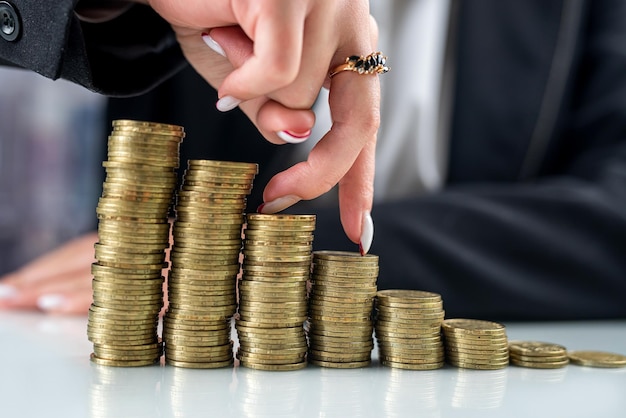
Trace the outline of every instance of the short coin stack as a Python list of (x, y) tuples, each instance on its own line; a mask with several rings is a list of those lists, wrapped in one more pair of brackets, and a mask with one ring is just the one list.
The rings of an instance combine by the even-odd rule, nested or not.
[(324, 367), (339, 368), (356, 368), (368, 366), (371, 362), (371, 351), (373, 347), (373, 325), (372, 318), (373, 304), (377, 289), (378, 267), (378, 256), (370, 254), (362, 256), (358, 253), (339, 251), (314, 251), (313, 256), (311, 283), (311, 290), (309, 300), (309, 324), (308, 335), (310, 348), (308, 358), (310, 363)]
[(93, 302), (88, 316), (88, 337), (95, 347), (90, 359), (97, 364), (116, 366), (142, 366), (158, 362), (162, 354), (162, 345), (157, 336), (158, 315), (163, 305), (163, 282), (162, 269), (167, 266), (165, 262), (165, 251), (169, 246), (169, 228), (168, 217), (177, 180), (176, 170), (179, 163), (179, 146), (184, 137), (183, 128), (178, 126), (126, 120), (115, 120), (108, 142), (108, 161), (103, 162), (106, 172), (106, 178), (96, 211), (98, 219), (98, 243), (94, 244), (97, 262), (92, 265)]
[(378, 291), (376, 299), (376, 317), (375, 328), (380, 360), (383, 365), (403, 369), (428, 370), (441, 368), (444, 364), (444, 348), (441, 336), (441, 324), (444, 318), (443, 302), (440, 294), (416, 290), (398, 290), (390, 289)]
[(239, 317), (236, 322), (240, 346), (236, 355), (242, 366), (262, 370), (297, 370), (306, 366), (307, 343), (303, 325), (307, 317), (307, 282), (310, 274), (311, 252), (316, 215), (280, 215), (249, 214), (244, 232), (242, 279), (239, 283)]
[(509, 341), (509, 354), (511, 364), (522, 367), (548, 369), (560, 368), (566, 366), (569, 362), (567, 350), (564, 346), (552, 343), (533, 341)]
[(247, 196), (250, 192), (258, 169), (257, 164), (206, 160), (189, 160), (182, 187), (177, 196), (176, 217), (173, 227), (174, 241), (170, 256), (172, 264), (168, 279), (168, 293), (169, 305), (163, 321), (163, 336), (166, 362), (171, 365), (192, 368), (218, 368), (233, 364), (233, 348), (230, 338), (231, 329), (230, 320), (237, 310), (236, 285), (242, 241), (242, 229)]
[(509, 362), (509, 353), (508, 342), (505, 327), (501, 324), (489, 321), (470, 319), (457, 318), (455, 319), (445, 319), (442, 324), (447, 360), (451, 365), (463, 368), (496, 370), (507, 367)]

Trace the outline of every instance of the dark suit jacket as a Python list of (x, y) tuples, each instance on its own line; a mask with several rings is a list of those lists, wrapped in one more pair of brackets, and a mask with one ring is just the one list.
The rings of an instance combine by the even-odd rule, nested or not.
[[(375, 205), (372, 213), (376, 230), (371, 252), (380, 255), (379, 288), (415, 288), (442, 293), (448, 317), (461, 316), (491, 319), (557, 319), (626, 317), (626, 36), (626, 2), (619, 0), (464, 0), (454, 2), (448, 67), (453, 107), (449, 111), (451, 135), (448, 180), (444, 191)], [(231, 159), (260, 162), (261, 170), (251, 201), (250, 211), (260, 202), (260, 191), (271, 175), (282, 168), (289, 148), (266, 144), (238, 110), (224, 115), (214, 110), (215, 93), (189, 68), (165, 82), (183, 64), (169, 29), (150, 12), (137, 6), (132, 13), (153, 17), (145, 21), (156, 29), (137, 33), (132, 14), (101, 26), (80, 23), (67, 15), (63, 23), (69, 38), (64, 42), (54, 38), (48, 55), (37, 54), (47, 28), (38, 28), (39, 34), (24, 33), (22, 47), (0, 43), (0, 57), (50, 77), (68, 78), (97, 91), (117, 96), (132, 95), (162, 83), (145, 96), (111, 100), (110, 118), (131, 117), (183, 124), (189, 134), (183, 146), (183, 157)], [(315, 249), (357, 249), (344, 237), (336, 208), (303, 204), (292, 211), (314, 211), (318, 215)], [(42, 7), (22, 1), (13, 2), (24, 7)], [(115, 68), (110, 73), (101, 65), (105, 62)], [(72, 2), (61, 2), (69, 9)]]

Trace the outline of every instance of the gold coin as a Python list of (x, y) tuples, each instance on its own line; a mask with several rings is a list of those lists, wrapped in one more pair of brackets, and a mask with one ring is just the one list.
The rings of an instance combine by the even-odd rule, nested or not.
[(135, 120), (127, 119), (117, 119), (112, 121), (113, 130), (127, 128), (136, 128), (159, 129), (164, 131), (168, 131), (183, 132), (185, 127), (179, 125), (167, 124), (159, 123), (148, 121)]
[(313, 280), (311, 284), (311, 288), (317, 291), (330, 292), (349, 292), (361, 296), (365, 295), (373, 300), (373, 297), (376, 291), (376, 285), (366, 284), (359, 285), (347, 283), (320, 282)]
[(520, 367), (542, 369), (553, 369), (565, 367), (569, 364), (569, 359), (561, 360), (556, 360), (552, 362), (542, 362), (528, 361), (524, 361), (517, 359), (511, 357), (510, 362), (512, 364)]
[(239, 360), (251, 362), (277, 365), (282, 364), (291, 364), (303, 362), (307, 354), (305, 350), (291, 354), (269, 354), (251, 353), (244, 350), (240, 347), (236, 354), (236, 356)]
[(178, 352), (174, 350), (168, 349), (166, 352), (166, 360), (168, 359), (176, 361), (188, 362), (205, 363), (213, 363), (229, 361), (233, 361), (234, 357), (232, 351), (225, 353), (213, 353), (209, 352), (205, 354), (201, 353)]
[(184, 368), (201, 369), (210, 369), (230, 367), (234, 364), (234, 360), (230, 360), (219, 362), (189, 362), (177, 361), (172, 359), (168, 359), (166, 355), (165, 360), (166, 364), (176, 367)]
[(446, 319), (442, 324), (444, 332), (449, 332), (459, 334), (502, 335), (505, 331), (505, 326), (496, 322), (480, 320), (457, 318), (454, 319)]
[(249, 229), (246, 223), (246, 227), (244, 230), (245, 237), (251, 240), (270, 241), (299, 240), (307, 242), (314, 240), (314, 235), (312, 231), (293, 230), (285, 228), (273, 230), (263, 229), (265, 230)]
[(457, 339), (444, 335), (444, 340), (447, 346), (456, 347), (463, 347), (470, 348), (474, 347), (491, 348), (500, 348), (504, 349), (508, 347), (508, 341), (506, 337), (501, 337), (490, 339), (478, 338), (476, 337), (472, 339), (471, 338)]
[(526, 356), (545, 356), (566, 355), (567, 349), (563, 346), (558, 344), (535, 341), (509, 341), (509, 350), (513, 353)]
[(194, 311), (183, 310), (169, 307), (166, 312), (166, 316), (173, 319), (183, 321), (204, 321), (208, 322), (215, 321), (226, 321), (229, 320), (222, 315), (218, 315), (211, 313), (203, 312), (197, 313)]
[(508, 354), (483, 354), (465, 353), (453, 352), (446, 350), (446, 358), (451, 360), (462, 361), (466, 361), (475, 363), (480, 364), (489, 364), (500, 361), (508, 361), (509, 357)]
[(312, 360), (316, 360), (321, 361), (338, 363), (355, 362), (361, 362), (371, 360), (371, 352), (361, 353), (350, 353), (346, 354), (332, 353), (327, 353), (316, 350), (310, 350), (308, 359)]
[(147, 366), (157, 364), (160, 360), (160, 356), (151, 359), (141, 360), (116, 360), (104, 359), (97, 357), (93, 352), (90, 356), (90, 360), (94, 363), (105, 366), (116, 367), (134, 367)]
[(419, 304), (431, 302), (437, 302), (441, 301), (441, 295), (437, 293), (417, 290), (399, 289), (387, 289), (385, 290), (381, 290), (377, 292), (377, 297), (383, 301), (387, 300), (392, 301), (404, 301), (405, 303), (412, 302), (416, 304)]
[(511, 361), (516, 360), (516, 361), (525, 362), (541, 363), (544, 362), (558, 362), (565, 361), (569, 362), (569, 358), (567, 354), (551, 356), (539, 356), (531, 355), (529, 356), (525, 355), (521, 355), (511, 352), (509, 355)]
[(247, 220), (249, 224), (263, 223), (267, 224), (268, 223), (293, 223), (310, 224), (316, 222), (316, 215), (312, 214), (267, 214), (253, 213), (247, 215)]
[(313, 256), (313, 266), (314, 270), (325, 271), (358, 271), (366, 275), (370, 274), (371, 275), (376, 274), (379, 270), (378, 261), (361, 261), (357, 263), (353, 261), (331, 260), (316, 258), (314, 251)]
[(299, 363), (289, 364), (278, 364), (278, 365), (258, 363), (248, 361), (244, 361), (240, 360), (240, 366), (252, 369), (268, 371), (293, 371), (303, 369), (307, 367), (307, 362), (305, 361)]
[(122, 170), (126, 170), (131, 173), (154, 173), (158, 174), (175, 172), (174, 168), (168, 167), (162, 167), (150, 165), (140, 164), (133, 162), (102, 161), (102, 167), (107, 169), (114, 168)]
[(343, 262), (352, 262), (361, 263), (366, 261), (369, 262), (378, 262), (378, 256), (371, 254), (362, 255), (358, 252), (341, 251), (329, 250), (319, 250), (314, 252), (314, 258), (322, 260), (329, 260)]
[(193, 280), (199, 280), (199, 283), (216, 279), (224, 279), (230, 277), (234, 278), (234, 276), (239, 272), (239, 264), (235, 265), (228, 265), (220, 267), (216, 266), (214, 270), (209, 271), (178, 267), (174, 269), (170, 272), (170, 276), (176, 276), (177, 278), (190, 280), (189, 283), (194, 284)]
[(381, 364), (388, 367), (401, 369), (412, 370), (432, 370), (439, 369), (443, 367), (445, 363), (443, 361), (419, 364), (408, 364), (390, 361), (386, 360), (382, 360)]
[(478, 364), (473, 362), (461, 361), (452, 361), (448, 360), (448, 363), (454, 366), (462, 368), (482, 370), (496, 370), (506, 368), (508, 365), (508, 361), (503, 361), (498, 363), (488, 364)]
[(487, 349), (473, 348), (462, 348), (446, 346), (446, 350), (450, 355), (463, 356), (468, 356), (478, 358), (497, 356), (508, 356), (508, 349), (504, 348)]
[(93, 348), (95, 356), (104, 359), (136, 360), (160, 357), (163, 353), (162, 347), (151, 349), (129, 350), (111, 350), (102, 348), (98, 345), (96, 343)]
[(617, 368), (626, 366), (626, 356), (624, 355), (610, 352), (598, 351), (579, 350), (577, 351), (572, 351), (568, 352), (568, 356), (571, 362), (578, 365), (584, 366), (606, 368)]

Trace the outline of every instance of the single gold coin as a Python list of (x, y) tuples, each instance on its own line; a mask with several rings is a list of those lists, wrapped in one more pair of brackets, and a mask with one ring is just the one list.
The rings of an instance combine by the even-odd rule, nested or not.
[(134, 367), (147, 366), (157, 364), (160, 360), (160, 356), (143, 360), (118, 360), (104, 359), (97, 357), (93, 352), (90, 356), (90, 360), (94, 363), (100, 365), (106, 366), (121, 367)]
[(245, 360), (239, 360), (240, 366), (244, 367), (258, 370), (273, 371), (293, 371), (303, 369), (307, 367), (307, 362), (303, 361), (298, 363), (290, 364), (273, 364), (257, 363)]
[(438, 361), (422, 363), (423, 364), (417, 363), (412, 364), (408, 363), (395, 362), (388, 360), (381, 360), (381, 364), (388, 367), (401, 369), (412, 370), (433, 370), (442, 368), (444, 365), (444, 361)]
[(509, 341), (509, 349), (511, 353), (526, 356), (557, 356), (566, 355), (567, 349), (561, 345), (552, 343), (535, 341)]
[(466, 335), (464, 334), (495, 335), (500, 335), (504, 333), (505, 329), (504, 325), (496, 322), (481, 320), (458, 318), (448, 319), (443, 321), (442, 326), (444, 332), (448, 333)]
[(347, 369), (362, 368), (367, 367), (371, 365), (371, 359), (361, 361), (349, 362), (338, 362), (326, 361), (314, 359), (308, 359), (309, 363), (320, 367), (331, 368)]
[(208, 369), (223, 368), (231, 366), (234, 364), (234, 359), (230, 360), (214, 362), (189, 362), (177, 361), (172, 359), (168, 359), (166, 354), (165, 360), (166, 364), (176, 367), (182, 368), (201, 369)]
[(572, 363), (583, 366), (605, 368), (618, 368), (626, 366), (626, 356), (621, 354), (609, 352), (601, 351), (577, 350), (579, 351), (572, 351), (568, 352), (568, 357)]
[(565, 367), (569, 364), (569, 359), (562, 360), (548, 361), (536, 362), (538, 361), (526, 361), (511, 357), (510, 362), (511, 364), (516, 366), (528, 368), (545, 369), (553, 369)]

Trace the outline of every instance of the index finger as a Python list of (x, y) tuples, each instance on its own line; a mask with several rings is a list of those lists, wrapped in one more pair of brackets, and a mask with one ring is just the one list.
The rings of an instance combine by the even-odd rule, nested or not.
[[(316, 145), (309, 154), (307, 161), (299, 163), (273, 177), (265, 188), (263, 212), (279, 211), (287, 208), (273, 205), (273, 202), (285, 202), (293, 204), (299, 199), (309, 200), (324, 194), (337, 184), (351, 169), (364, 149), (375, 144), (380, 118), (379, 109), (380, 89), (378, 77), (373, 75), (362, 75), (347, 72), (331, 78), (329, 101), (332, 114), (333, 124), (330, 130)], [(371, 209), (373, 197), (373, 175), (374, 167), (373, 158), (363, 158), (359, 163), (357, 170), (349, 176), (350, 181), (343, 184), (341, 209), (344, 228), (348, 237), (354, 242), (359, 242), (361, 234), (361, 221), (363, 212)], [(365, 155), (371, 155), (371, 147), (369, 150)]]

